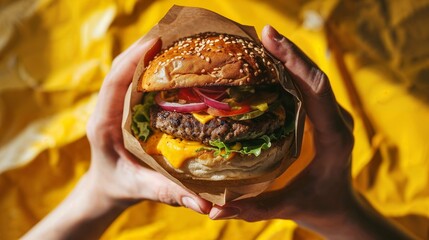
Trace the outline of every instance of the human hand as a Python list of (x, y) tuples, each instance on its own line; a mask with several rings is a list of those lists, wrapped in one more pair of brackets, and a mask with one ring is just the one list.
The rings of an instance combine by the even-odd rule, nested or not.
[(186, 206), (200, 213), (206, 213), (211, 209), (211, 204), (195, 195), (188, 192), (159, 173), (138, 164), (138, 160), (124, 148), (121, 125), (125, 94), (130, 84), (140, 57), (146, 53), (146, 63), (150, 60), (160, 51), (162, 43), (158, 38), (145, 43), (137, 42), (120, 55), (113, 61), (112, 68), (105, 80), (100, 90), (99, 97), (95, 110), (91, 117), (87, 126), (87, 134), (91, 147), (92, 159), (91, 166), (87, 175), (98, 187), (101, 195), (115, 204), (128, 206), (140, 200), (152, 200), (174, 205)]
[(111, 70), (103, 82), (95, 109), (87, 125), (87, 134), (91, 149), (91, 163), (89, 171), (84, 175), (72, 192), (59, 206), (25, 235), (24, 239), (97, 239), (111, 223), (129, 206), (142, 200), (152, 200), (176, 206), (181, 205), (206, 214), (210, 211), (212, 204), (205, 200), (185, 190), (159, 173), (138, 164), (138, 160), (125, 149), (122, 134), (121, 125), (125, 95), (133, 76), (135, 70), (141, 56), (146, 56), (144, 61), (148, 62), (159, 52), (162, 44), (159, 38), (144, 43), (139, 40), (116, 58), (113, 62)]
[[(214, 208), (209, 215), (214, 218), (222, 217), (230, 210), (240, 210), (239, 217), (248, 221), (254, 221), (273, 218), (285, 218), (299, 220), (303, 220), (308, 217), (320, 218), (336, 209), (349, 197), (351, 188), (350, 183), (350, 157), (353, 146), (352, 124), (353, 124), (351, 116), (337, 104), (326, 75), (291, 42), (279, 34), (272, 27), (265, 27), (262, 34), (262, 41), (266, 49), (275, 57), (282, 61), (294, 79), (297, 86), (301, 92), (305, 109), (314, 128), (314, 136), (315, 156), (309, 166), (290, 184), (278, 192), (262, 195), (261, 197), (229, 203), (222, 208)], [(215, 214), (222, 209), (219, 215)]]
[(257, 197), (228, 203), (222, 207), (214, 206), (209, 215), (211, 219), (239, 218), (248, 221), (255, 221), (271, 219), (291, 219), (302, 225), (320, 233), (328, 238), (351, 239), (406, 239), (405, 234), (392, 225), (367, 204), (362, 199), (354, 190), (351, 183), (351, 154), (354, 142), (354, 138), (352, 133), (353, 123), (351, 115), (337, 104), (327, 76), (294, 44), (270, 26), (266, 26), (262, 33), (262, 42), (266, 49), (275, 57), (281, 61), (294, 79), (297, 86), (302, 94), (303, 104), (313, 128), (313, 133), (315, 152), (313, 160), (295, 179), (282, 189), (274, 192), (268, 192)]

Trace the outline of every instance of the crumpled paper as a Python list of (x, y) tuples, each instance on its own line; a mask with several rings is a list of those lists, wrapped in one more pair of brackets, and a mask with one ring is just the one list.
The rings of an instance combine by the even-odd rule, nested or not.
[[(143, 94), (137, 91), (137, 84), (143, 73), (145, 68), (143, 60), (146, 56), (142, 56), (135, 73), (124, 102), (124, 109), (122, 127), (125, 148), (136, 156), (145, 163), (177, 184), (213, 203), (219, 205), (223, 205), (228, 202), (251, 197), (257, 196), (269, 187), (273, 181), (285, 171), (296, 159), (300, 152), (305, 118), (305, 114), (302, 107), (301, 95), (294, 85), (289, 75), (282, 67), (281, 63), (277, 60), (273, 58), (275, 68), (276, 68), (280, 77), (280, 83), (284, 91), (288, 92), (294, 98), (295, 106), (295, 129), (293, 138), (284, 148), (286, 152), (282, 155), (282, 159), (276, 167), (271, 171), (257, 177), (245, 179), (233, 180), (224, 180), (214, 181), (171, 173), (166, 170), (156, 156), (147, 155), (140, 143), (133, 135), (131, 129), (132, 107), (141, 102)], [(164, 47), (171, 45), (176, 40), (189, 36), (203, 32), (217, 32), (244, 36), (253, 40), (259, 42), (257, 35), (253, 27), (242, 25), (214, 12), (201, 8), (186, 7), (174, 5), (166, 14), (141, 40), (150, 39), (156, 37), (162, 37)]]

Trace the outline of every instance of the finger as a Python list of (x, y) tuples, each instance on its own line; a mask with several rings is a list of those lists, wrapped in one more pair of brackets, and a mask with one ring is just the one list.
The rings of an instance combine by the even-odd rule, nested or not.
[[(198, 196), (189, 192), (185, 189), (170, 180), (161, 174), (153, 170), (148, 166), (146, 167), (141, 165), (141, 160), (139, 159), (124, 148), (116, 149), (122, 157), (127, 160), (127, 165), (131, 164), (133, 171), (138, 179), (140, 191), (143, 199), (161, 202), (174, 206), (184, 206), (202, 214), (208, 214), (212, 206), (212, 203), (205, 200)], [(152, 181), (148, 181), (149, 178)]]
[[(161, 174), (152, 170), (142, 167), (139, 171), (139, 177), (141, 181), (142, 193), (145, 199), (165, 203), (174, 206), (180, 205), (191, 209), (202, 214), (208, 214), (212, 206), (211, 203), (189, 192), (180, 186), (170, 180)], [(147, 179), (151, 179), (151, 182), (147, 181)]]
[(275, 29), (268, 25), (263, 29), (262, 36), (262, 41), (265, 47), (271, 54), (282, 62), (294, 79), (297, 86), (302, 94), (305, 109), (317, 132), (325, 133), (329, 136), (332, 131), (337, 131), (339, 124), (343, 123), (339, 111), (336, 100), (327, 77), (298, 47), (286, 38), (278, 33)]
[(238, 219), (242, 219), (249, 222), (259, 221), (269, 219), (280, 218), (284, 218), (290, 214), (284, 214), (292, 211), (293, 205), (291, 204), (282, 204), (283, 198), (278, 194), (273, 195), (260, 196), (255, 198), (251, 198), (237, 201), (230, 202), (223, 206), (213, 206), (209, 214), (209, 217), (214, 220), (225, 219), (230, 219), (234, 218)]
[(112, 68), (117, 65), (117, 64), (123, 60), (124, 56), (125, 56), (130, 52), (131, 52), (139, 45), (140, 45), (144, 44), (143, 39), (143, 37), (136, 41), (125, 50), (115, 57), (112, 63)]
[(96, 110), (104, 114), (108, 113), (120, 116), (122, 113), (122, 108), (125, 95), (129, 85), (131, 82), (136, 68), (141, 57), (145, 55), (145, 60), (153, 58), (160, 49), (162, 44), (160, 39), (153, 39), (142, 44), (135, 44), (126, 51), (127, 53), (119, 58), (104, 81), (99, 94), (99, 98)]

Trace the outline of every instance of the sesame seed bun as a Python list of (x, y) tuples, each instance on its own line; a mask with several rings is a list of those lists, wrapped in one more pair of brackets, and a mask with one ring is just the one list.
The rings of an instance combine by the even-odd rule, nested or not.
[(157, 56), (149, 65), (139, 81), (138, 90), (145, 92), (165, 90), (177, 88), (221, 85), (226, 86), (253, 85), (278, 83), (278, 74), (274, 67), (272, 59), (266, 55), (262, 46), (258, 43), (247, 38), (231, 35), (215, 33), (202, 33), (197, 35), (191, 36), (177, 41)]

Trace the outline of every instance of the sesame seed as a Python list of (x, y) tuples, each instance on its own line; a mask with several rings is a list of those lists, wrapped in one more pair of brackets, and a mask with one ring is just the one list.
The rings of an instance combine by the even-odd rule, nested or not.
[(202, 55), (199, 57), (202, 59), (204, 59), (204, 56)]
[(207, 70), (203, 69), (202, 68), (201, 73), (205, 73), (206, 71)]
[(239, 73), (243, 73), (244, 72), (243, 69), (238, 70), (241, 72)]
[(211, 58), (207, 57), (205, 58), (206, 62), (210, 62), (210, 59)]

